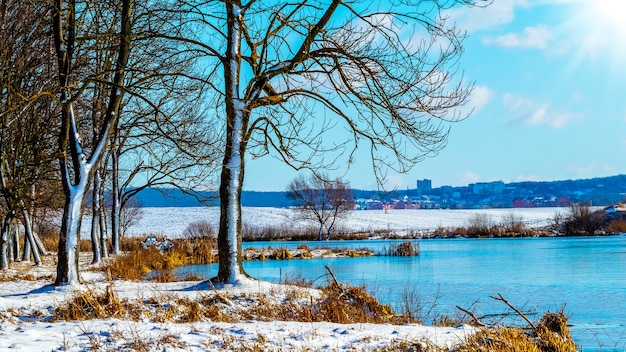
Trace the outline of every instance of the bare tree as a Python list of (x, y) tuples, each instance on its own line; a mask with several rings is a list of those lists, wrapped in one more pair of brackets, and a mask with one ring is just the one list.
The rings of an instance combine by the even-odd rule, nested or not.
[(122, 208), (120, 219), (120, 227), (122, 231), (121, 235), (125, 235), (129, 228), (137, 223), (143, 216), (143, 212), (141, 208), (141, 204), (139, 200), (135, 198), (129, 198), (126, 203), (126, 206)]
[(9, 240), (14, 244), (12, 260), (18, 255), (17, 220), (21, 218), (25, 233), (23, 260), (34, 258), (36, 264), (41, 263), (40, 253), (46, 253), (33, 227), (32, 216), (45, 200), (40, 189), (47, 187), (52, 190), (57, 183), (55, 178), (51, 176), (56, 172), (53, 162), (53, 136), (57, 126), (49, 121), (54, 109), (52, 90), (53, 81), (51, 74), (53, 59), (51, 41), (48, 34), (49, 26), (40, 19), (46, 15), (46, 8), (37, 2), (14, 2), (3, 0), (0, 4), (0, 56), (0, 195), (6, 208), (0, 242), (1, 268), (5, 268), (8, 263)]
[[(177, 188), (186, 191), (213, 184), (218, 165), (217, 146), (220, 141), (215, 132), (215, 128), (207, 123), (198, 90), (192, 88), (195, 82), (178, 80), (166, 84), (163, 71), (152, 79), (160, 81), (152, 85), (162, 90), (167, 89), (166, 93), (131, 87), (134, 95), (145, 99), (134, 98), (125, 105), (119, 126), (115, 133), (108, 161), (111, 184), (111, 221), (112, 245), (111, 252), (115, 254), (119, 253), (119, 240), (124, 231), (121, 219), (124, 209), (135, 195), (149, 187)], [(184, 67), (177, 66), (175, 70), (182, 71)], [(150, 103), (146, 103), (145, 98), (151, 98)]]
[[(80, 281), (78, 266), (78, 245), (82, 212), (88, 190), (96, 169), (103, 156), (119, 115), (120, 104), (125, 93), (125, 73), (131, 49), (133, 0), (113, 1), (102, 7), (93, 6), (97, 2), (69, 0), (71, 1), (54, 0), (52, 8), (52, 23), (54, 42), (58, 65), (59, 100), (61, 105), (61, 128), (58, 141), (59, 158), (65, 201), (61, 227), (58, 254), (56, 285), (63, 285)], [(79, 133), (81, 122), (90, 119), (84, 108), (80, 109), (82, 94), (90, 89), (94, 83), (105, 85), (103, 93), (107, 100), (104, 116), (99, 120), (94, 138), (81, 140)], [(107, 48), (113, 52), (111, 70), (102, 71), (92, 60), (96, 57), (98, 36), (100, 29), (96, 29), (94, 18), (102, 18), (104, 16), (111, 31), (105, 34), (117, 38), (116, 44)]]
[[(171, 50), (159, 44), (153, 33), (167, 19), (172, 19), (166, 12), (156, 13), (151, 9), (159, 4), (121, 0), (102, 2), (91, 0), (55, 0), (52, 14), (56, 53), (58, 58), (62, 129), (59, 138), (60, 162), (66, 199), (59, 246), (59, 256), (56, 285), (79, 281), (77, 244), (81, 214), (88, 187), (93, 183), (95, 195), (101, 195), (105, 178), (112, 181), (112, 249), (115, 254), (119, 249), (119, 235), (123, 231), (120, 220), (122, 210), (128, 199), (145, 187), (156, 184), (157, 180), (169, 184), (182, 179), (191, 182), (191, 169), (203, 171), (206, 164), (197, 159), (192, 162), (181, 156), (182, 142), (174, 148), (155, 136), (165, 136), (162, 140), (175, 141), (184, 140), (188, 148), (183, 152), (192, 156), (192, 150), (205, 143), (194, 135), (181, 132), (170, 126), (173, 118), (167, 114), (183, 105), (187, 110), (179, 109), (181, 114), (191, 111), (190, 107), (199, 105), (170, 99), (189, 89), (189, 84), (181, 84), (186, 74), (184, 60), (185, 50), (177, 47)], [(128, 149), (130, 129), (139, 132), (132, 136), (134, 148), (149, 154), (149, 159), (141, 158), (139, 167), (129, 170), (127, 179), (120, 182), (119, 163), (122, 148)], [(104, 220), (93, 224), (92, 243), (94, 247), (94, 261), (98, 261), (97, 253), (104, 250), (106, 242)], [(136, 175), (149, 181), (128, 191), (126, 187)], [(111, 171), (99, 164), (104, 160), (109, 150)], [(189, 121), (196, 115), (189, 115), (176, 126), (187, 127)], [(100, 207), (100, 214), (93, 214), (103, 220), (104, 208)], [(198, 91), (188, 95), (188, 100), (198, 96)], [(207, 155), (213, 155), (212, 151), (202, 150)], [(213, 129), (202, 129), (205, 135)], [(154, 128), (146, 132), (148, 124)], [(100, 228), (99, 235), (95, 230), (96, 226)], [(125, 165), (132, 164), (126, 158)]]
[[(247, 276), (242, 268), (241, 231), (241, 193), (244, 182), (245, 159), (248, 154), (254, 157), (271, 154), (297, 169), (320, 170), (343, 164), (350, 165), (356, 156), (357, 147), (368, 149), (375, 175), (382, 183), (387, 168), (404, 173), (425, 157), (435, 155), (446, 143), (450, 123), (465, 117), (455, 109), (467, 102), (473, 86), (456, 75), (464, 34), (448, 24), (442, 10), (456, 4), (472, 5), (480, 1), (464, 0), (375, 2), (331, 0), (277, 2), (232, 0), (214, 2), (175, 0), (177, 11), (186, 16), (167, 32), (173, 40), (183, 40), (200, 55), (204, 82), (216, 91), (216, 115), (225, 121), (225, 143), (219, 192), (221, 212), (218, 236), (219, 269), (215, 282), (236, 283)], [(327, 132), (343, 129), (345, 139), (333, 140)]]
[[(208, 188), (215, 184), (216, 173), (219, 168), (219, 153), (221, 141), (215, 122), (207, 117), (207, 106), (204, 95), (208, 89), (202, 80), (198, 80), (192, 73), (196, 66), (195, 55), (184, 43), (160, 36), (158, 31), (176, 32), (176, 24), (181, 16), (176, 10), (168, 7), (168, 2), (151, 3), (140, 13), (136, 13), (135, 22), (136, 42), (127, 70), (128, 83), (126, 96), (117, 126), (112, 136), (106, 165), (111, 199), (110, 217), (111, 221), (111, 254), (119, 253), (120, 239), (124, 232), (121, 216), (130, 199), (148, 187), (177, 188), (190, 193), (199, 188)], [(163, 29), (171, 24), (174, 28)]]
[(315, 176), (314, 174), (307, 178), (300, 175), (289, 184), (287, 196), (295, 202), (295, 208), (304, 219), (311, 220), (319, 224), (318, 240), (322, 240), (325, 233), (326, 235), (326, 240), (330, 240), (332, 231), (337, 221), (344, 217), (353, 209), (355, 204), (353, 192), (348, 183), (345, 183), (339, 179), (334, 181), (328, 180), (326, 175)]

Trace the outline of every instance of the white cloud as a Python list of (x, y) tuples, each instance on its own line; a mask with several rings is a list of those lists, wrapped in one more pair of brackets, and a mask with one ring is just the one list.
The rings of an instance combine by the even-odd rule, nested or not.
[[(406, 180), (404, 176), (398, 175), (388, 175), (385, 179), (385, 186), (389, 189), (403, 189), (407, 188), (408, 185)], [(410, 185), (413, 189), (416, 185)]]
[(528, 7), (528, 0), (497, 0), (484, 8), (478, 7), (462, 7), (451, 9), (446, 12), (452, 22), (456, 22), (459, 28), (466, 31), (471, 32), (495, 27), (512, 22), (514, 18), (515, 7)]
[(515, 180), (516, 182), (539, 181), (546, 181), (537, 175), (518, 175)]
[(492, 99), (495, 93), (486, 86), (476, 86), (470, 97), (470, 103), (476, 111), (486, 106)]
[(522, 34), (510, 33), (494, 38), (486, 38), (483, 43), (490, 45), (490, 44), (508, 48), (523, 48), (542, 49), (546, 49), (553, 36), (551, 30), (544, 25), (539, 25), (535, 27), (526, 27)]
[(461, 116), (465, 116), (471, 113), (475, 113), (486, 106), (493, 100), (494, 92), (486, 86), (475, 86), (472, 92), (466, 105), (458, 107), (456, 110), (456, 113)]
[(503, 103), (510, 125), (517, 125), (521, 124), (528, 125), (546, 125), (556, 129), (563, 128), (573, 121), (581, 120), (581, 114), (559, 112), (552, 109), (549, 103), (541, 102), (507, 93), (503, 97)]
[(461, 180), (461, 184), (466, 184), (475, 183), (480, 181), (480, 176), (470, 171), (468, 171), (460, 175)]

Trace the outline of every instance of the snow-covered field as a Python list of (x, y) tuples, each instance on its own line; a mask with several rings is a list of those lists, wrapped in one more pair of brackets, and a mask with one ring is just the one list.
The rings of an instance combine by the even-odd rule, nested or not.
[[(469, 222), (480, 214), (484, 214), (488, 220), (496, 224), (501, 223), (503, 219), (512, 215), (523, 220), (528, 227), (541, 227), (550, 225), (554, 218), (556, 213), (565, 214), (569, 212), (568, 208), (512, 208), (508, 209), (452, 210), (448, 209), (438, 210), (367, 210), (351, 212), (348, 217), (340, 222), (337, 226), (356, 231), (390, 230), (400, 233), (426, 231), (433, 230), (439, 227), (451, 228), (468, 226)], [(139, 222), (128, 229), (127, 236), (142, 236), (149, 233), (172, 238), (179, 237), (190, 223), (201, 220), (205, 220), (217, 227), (219, 220), (219, 207), (200, 207), (178, 208), (143, 208), (143, 214)], [(283, 208), (243, 207), (243, 223), (248, 226), (258, 227), (275, 226), (301, 227), (308, 225), (298, 218), (297, 214), (292, 210)]]

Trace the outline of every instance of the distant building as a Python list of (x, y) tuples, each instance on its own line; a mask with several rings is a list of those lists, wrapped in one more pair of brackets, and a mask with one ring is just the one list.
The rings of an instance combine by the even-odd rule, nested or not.
[(485, 182), (470, 184), (469, 186), (473, 194), (479, 195), (488, 194), (500, 194), (504, 192), (505, 186), (504, 182), (500, 181), (496, 181), (492, 182), (483, 183)]
[(432, 190), (432, 181), (428, 179), (425, 179), (421, 180), (417, 180), (417, 190), (418, 194), (423, 195), (421, 194), (426, 194)]

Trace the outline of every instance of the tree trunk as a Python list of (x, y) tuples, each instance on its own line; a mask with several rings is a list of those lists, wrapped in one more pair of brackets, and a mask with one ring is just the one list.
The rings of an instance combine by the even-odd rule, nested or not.
[(99, 219), (98, 217), (99, 222), (100, 234), (100, 249), (102, 258), (109, 258), (107, 242), (108, 238), (108, 230), (105, 219), (106, 219), (106, 209), (104, 205), (104, 187), (101, 187), (100, 192), (99, 200), (100, 206)]
[(221, 177), (220, 188), (220, 224), (218, 236), (218, 250), (219, 264), (218, 275), (214, 280), (221, 283), (228, 283), (233, 284), (248, 276), (245, 272), (242, 265), (242, 247), (241, 194), (244, 176), (244, 166), (243, 151), (239, 145), (239, 142), (232, 142), (240, 138), (231, 136), (240, 134), (242, 131), (235, 131), (236, 128), (227, 127), (229, 133), (227, 150), (224, 160)]
[[(24, 236), (24, 245), (22, 253), (22, 257), (21, 260), (25, 262), (30, 262), (32, 258), (31, 242), (29, 240), (27, 236)], [(15, 231), (15, 235), (16, 243), (19, 243), (19, 227), (16, 225), (14, 225), (13, 230)]]
[[(121, 191), (119, 188), (119, 158), (114, 138), (114, 143), (111, 152), (111, 169), (112, 167), (111, 176), (112, 180), (111, 197), (112, 201), (111, 208), (111, 237), (112, 241), (111, 246), (111, 254), (115, 255), (119, 254), (120, 250), (120, 203)], [(115, 137), (117, 137), (117, 133), (115, 133)]]
[(30, 244), (30, 251), (32, 254), (36, 265), (41, 265), (41, 258), (39, 253), (39, 249), (35, 240), (32, 228), (30, 217), (28, 211), (24, 208), (22, 208), (23, 221), (25, 232), (25, 244), (28, 243)]
[(218, 235), (218, 253), (219, 261), (218, 276), (212, 280), (222, 283), (235, 284), (248, 277), (242, 266), (242, 249), (241, 194), (244, 177), (244, 158), (246, 145), (245, 134), (250, 115), (249, 111), (240, 97), (239, 86), (241, 62), (242, 18), (240, 7), (236, 2), (226, 2), (226, 8), (228, 20), (228, 37), (226, 52), (226, 61), (224, 67), (226, 126), (226, 136), (225, 153), (222, 165), (220, 184), (220, 225)]
[(25, 207), (31, 226), (34, 243), (38, 250), (40, 255), (46, 256), (48, 255), (47, 251), (40, 238), (37, 232), (39, 231), (34, 231), (33, 222), (31, 214), (35, 214), (35, 204), (34, 199), (36, 199), (36, 190), (35, 185), (31, 185), (31, 203), (28, 208)]
[(9, 267), (9, 231), (11, 220), (9, 215), (7, 214), (4, 219), (2, 225), (0, 237), (0, 270), (7, 270)]
[(91, 233), (92, 252), (93, 252), (92, 264), (100, 263), (101, 259), (100, 240), (100, 236), (102, 236), (102, 229), (98, 227), (100, 226), (99, 218), (102, 216), (100, 206), (100, 198), (99, 200), (101, 184), (100, 170), (99, 169), (95, 171), (94, 179), (94, 183), (92, 191), (92, 210)]
[(37, 233), (33, 231), (33, 238), (34, 240), (40, 255), (47, 256), (48, 254), (46, 249)]
[(55, 285), (65, 285), (80, 282), (79, 269), (79, 251), (78, 244), (80, 232), (81, 214), (82, 206), (86, 192), (86, 185), (82, 184), (71, 188), (73, 189), (66, 197), (58, 247), (57, 275)]
[(18, 228), (15, 224), (17, 220), (13, 215), (8, 225), (9, 237), (10, 247), (9, 249), (10, 253), (9, 258), (12, 258), (16, 262), (20, 261), (20, 248), (19, 233)]

